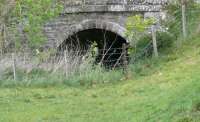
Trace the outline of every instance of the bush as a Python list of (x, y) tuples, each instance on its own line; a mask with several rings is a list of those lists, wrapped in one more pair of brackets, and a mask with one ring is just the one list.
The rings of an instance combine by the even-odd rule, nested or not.
[(160, 51), (166, 50), (172, 47), (174, 42), (176, 39), (174, 36), (166, 32), (158, 32), (157, 35), (157, 40), (159, 52)]
[[(141, 55), (141, 57), (145, 57), (152, 56), (153, 52), (152, 40), (152, 36), (150, 35), (146, 35), (142, 37), (141, 37), (137, 44), (136, 48), (138, 49), (131, 49), (133, 53), (134, 57), (136, 55)], [(157, 35), (157, 42), (159, 53), (161, 53), (167, 51), (172, 47), (175, 40), (176, 40), (174, 36), (169, 34), (170, 33), (164, 32), (158, 32)]]

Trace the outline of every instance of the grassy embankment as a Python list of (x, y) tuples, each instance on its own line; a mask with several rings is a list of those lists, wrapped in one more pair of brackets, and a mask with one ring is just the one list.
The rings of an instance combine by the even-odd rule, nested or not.
[(137, 67), (139, 73), (132, 74), (134, 79), (115, 83), (108, 83), (104, 85), (97, 85), (89, 88), (82, 87), (52, 86), (45, 88), (25, 88), (21, 87), (9, 88), (0, 88), (0, 121), (5, 122), (33, 122), (38, 121), (67, 122), (174, 122), (200, 122), (200, 49), (200, 37), (190, 39), (184, 44), (182, 48), (176, 50), (172, 53), (164, 56), (156, 60), (155, 59), (151, 59), (142, 63)]
[[(50, 75), (42, 74), (45, 76), (34, 79), (28, 84), (26, 82), (19, 85), (20, 80), (16, 83), (13, 81), (0, 81), (0, 121), (5, 122), (38, 122), (36, 121), (69, 122), (200, 122), (200, 43), (200, 38), (198, 34), (192, 38), (187, 39), (183, 46), (168, 53), (163, 53), (159, 59), (147, 59), (131, 66), (133, 70), (130, 75), (133, 77), (128, 80), (124, 80), (118, 81), (121, 74), (117, 72), (113, 75), (108, 73), (103, 82), (111, 80), (110, 83), (97, 83), (97, 85), (74, 86), (63, 85), (63, 83), (59, 84), (60, 80), (56, 81), (57, 77), (52, 76), (45, 78)], [(84, 76), (73, 79), (78, 81), (85, 79), (90, 82), (94, 77), (100, 81), (103, 74), (99, 74), (97, 78), (96, 76), (99, 72), (94, 72), (85, 78)], [(197, 25), (194, 22), (193, 18), (197, 18), (196, 14), (194, 17), (188, 17), (192, 22), (188, 25), (192, 28)], [(174, 27), (177, 32), (177, 23)], [(189, 29), (193, 31), (194, 33), (194, 29)]]

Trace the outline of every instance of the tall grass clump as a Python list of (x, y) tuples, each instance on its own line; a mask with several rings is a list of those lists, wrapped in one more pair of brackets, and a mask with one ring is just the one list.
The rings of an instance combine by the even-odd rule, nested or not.
[(23, 55), (16, 55), (16, 78), (14, 81), (13, 70), (13, 62), (10, 56), (7, 57), (6, 61), (1, 61), (1, 65), (3, 70), (0, 73), (0, 86), (5, 87), (21, 86), (26, 87), (34, 86), (43, 87), (54, 86), (58, 85), (77, 86), (93, 86), (96, 84), (100, 84), (114, 82), (118, 81), (123, 78), (123, 73), (122, 69), (113, 70), (106, 68), (100, 64), (95, 64), (95, 59), (89, 52), (83, 53), (80, 51), (66, 51), (60, 54), (56, 54), (53, 56), (45, 56), (49, 58), (41, 60), (41, 55), (37, 56), (28, 56), (24, 59)]

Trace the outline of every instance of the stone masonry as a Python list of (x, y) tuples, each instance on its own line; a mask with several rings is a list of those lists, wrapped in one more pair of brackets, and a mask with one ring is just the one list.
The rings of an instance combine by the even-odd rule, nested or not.
[(44, 26), (44, 31), (48, 39), (48, 41), (45, 46), (47, 48), (56, 48), (60, 46), (64, 40), (65, 40), (70, 36), (80, 31), (86, 30), (89, 29), (95, 29), (93, 28), (107, 30), (115, 33), (121, 36), (122, 37), (126, 38), (124, 32), (125, 34), (126, 28), (125, 30), (125, 25), (127, 17), (132, 16), (130, 15), (140, 14), (145, 17), (155, 17), (159, 19), (163, 18), (163, 14), (162, 10), (163, 6), (167, 4), (168, 0), (65, 0), (64, 5), (65, 6), (64, 10), (60, 15), (59, 17), (51, 21)]

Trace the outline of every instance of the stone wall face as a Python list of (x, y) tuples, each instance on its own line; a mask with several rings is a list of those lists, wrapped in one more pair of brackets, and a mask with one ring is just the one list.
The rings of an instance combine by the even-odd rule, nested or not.
[(73, 35), (72, 34), (82, 30), (96, 28), (109, 30), (111, 30), (116, 32), (120, 30), (113, 30), (114, 27), (107, 27), (115, 24), (115, 25), (124, 29), (126, 18), (131, 15), (133, 14), (131, 13), (119, 13), (121, 12), (113, 14), (114, 13), (87, 13), (75, 14), (63, 15), (58, 18), (47, 24), (46, 24), (44, 29), (46, 34), (48, 38), (48, 42), (46, 46), (49, 47), (58, 47), (69, 35)]
[(78, 32), (83, 30), (95, 28), (99, 29), (103, 29), (114, 32), (115, 33), (125, 38), (124, 33), (126, 31), (125, 26), (126, 21), (127, 17), (136, 14), (140, 14), (144, 16), (145, 17), (149, 17), (149, 15), (152, 15), (157, 17), (155, 18), (159, 18), (161, 11), (163, 5), (166, 4), (166, 0), (65, 0), (65, 9), (58, 18), (48, 23), (44, 26), (44, 31), (48, 39), (48, 43), (44, 46), (47, 48), (56, 48), (66, 39), (71, 35)]

